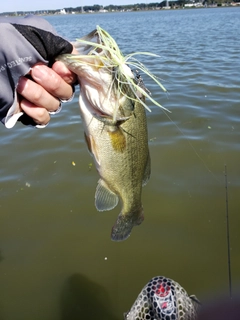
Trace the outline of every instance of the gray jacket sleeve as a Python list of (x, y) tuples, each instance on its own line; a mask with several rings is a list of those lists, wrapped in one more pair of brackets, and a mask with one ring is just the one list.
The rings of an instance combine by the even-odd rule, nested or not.
[[(25, 75), (30, 72), (30, 68), (38, 62), (42, 62), (50, 66), (54, 63), (54, 58), (60, 54), (67, 53), (71, 53), (73, 48), (70, 43), (57, 35), (53, 27), (44, 19), (34, 16), (29, 16), (23, 19), (13, 18), (0, 18), (0, 41), (1, 45), (0, 52), (0, 120), (6, 127), (11, 128), (15, 123), (13, 117), (16, 112), (16, 107), (17, 97), (16, 88), (20, 77)], [(34, 124), (30, 118), (24, 116), (19, 118), (25, 124)]]

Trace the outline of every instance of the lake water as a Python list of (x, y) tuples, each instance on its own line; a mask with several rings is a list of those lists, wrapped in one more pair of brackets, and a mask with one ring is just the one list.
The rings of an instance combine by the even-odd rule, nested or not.
[(110, 240), (111, 228), (121, 208), (99, 214), (94, 207), (94, 195), (98, 176), (87, 151), (83, 137), (83, 130), (78, 108), (78, 91), (73, 101), (65, 105), (61, 113), (53, 117), (48, 127), (42, 130), (25, 127), (19, 123), (10, 131), (1, 126), (0, 195), (0, 320), (52, 320), (97, 319), (115, 320), (123, 319), (123, 313), (130, 308), (141, 289), (153, 276), (164, 275), (177, 281), (191, 294), (195, 293), (201, 301), (220, 294), (228, 294), (228, 274), (225, 207), (225, 164), (227, 168), (233, 295), (238, 291), (240, 282), (240, 105), (240, 8), (215, 8), (211, 9), (119, 13), (46, 17), (61, 35), (73, 40), (90, 32), (98, 25), (109, 31), (125, 54), (137, 51), (151, 51), (161, 56), (157, 58), (142, 56), (138, 58), (160, 79), (169, 93), (162, 92), (150, 80), (144, 77), (145, 83), (155, 99), (172, 112), (167, 115), (157, 107), (148, 103), (153, 112), (147, 113), (149, 133), (149, 143), (152, 161), (152, 175), (148, 184), (143, 190), (143, 200), (145, 220), (141, 226), (134, 228), (129, 239), (121, 243), (115, 243)]

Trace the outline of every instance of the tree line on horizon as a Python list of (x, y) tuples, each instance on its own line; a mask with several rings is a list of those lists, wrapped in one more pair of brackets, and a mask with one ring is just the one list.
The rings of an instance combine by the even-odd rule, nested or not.
[[(76, 12), (74, 13), (92, 12), (96, 13), (104, 9), (110, 12), (117, 11), (134, 11), (155, 10), (160, 9), (166, 6), (166, 0), (162, 0), (164, 1), (145, 4), (147, 3), (139, 3), (131, 5), (111, 5), (105, 6), (97, 5), (87, 6), (89, 5), (84, 6), (74, 7), (65, 7), (60, 9), (50, 10), (23, 11), (10, 12), (6, 12), (0, 13), (0, 15), (16, 16), (30, 14), (46, 14), (53, 15), (61, 12), (59, 10), (65, 9), (66, 13), (69, 13)], [(168, 0), (168, 4), (171, 8), (171, 6), (176, 6), (182, 7), (188, 3), (197, 3), (201, 2), (205, 5), (216, 5), (221, 6), (222, 4), (226, 4), (230, 5), (232, 3), (236, 3), (240, 0), (232, 0), (231, 3), (227, 0)]]

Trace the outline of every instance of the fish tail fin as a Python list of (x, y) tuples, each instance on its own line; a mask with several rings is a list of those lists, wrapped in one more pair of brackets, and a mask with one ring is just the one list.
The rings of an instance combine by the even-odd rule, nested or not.
[(142, 206), (141, 208), (137, 210), (133, 213), (132, 212), (127, 214), (120, 213), (112, 229), (111, 238), (114, 241), (118, 241), (118, 242), (126, 240), (130, 235), (131, 231), (133, 227), (141, 224), (144, 219), (143, 210)]

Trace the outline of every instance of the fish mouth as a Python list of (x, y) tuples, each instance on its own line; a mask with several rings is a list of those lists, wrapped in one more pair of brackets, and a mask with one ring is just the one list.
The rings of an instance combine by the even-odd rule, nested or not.
[[(152, 52), (137, 52), (123, 55), (116, 42), (107, 31), (98, 26), (97, 25), (96, 29), (84, 37), (80, 39), (74, 44), (82, 57), (87, 54), (88, 57), (99, 57), (101, 61), (100, 65), (111, 72), (112, 72), (117, 91), (121, 92), (122, 94), (136, 102), (137, 101), (145, 107), (149, 111), (151, 111), (145, 103), (145, 98), (147, 98), (156, 105), (164, 110), (169, 112), (169, 110), (165, 108), (152, 98), (150, 91), (145, 86), (139, 73), (139, 71), (151, 78), (165, 93), (167, 91), (163, 85), (159, 82), (158, 78), (147, 69), (136, 57), (136, 55), (146, 55), (154, 57), (160, 57)], [(129, 97), (129, 89), (126, 93), (123, 88), (127, 86), (130, 88), (131, 93)]]
[(102, 122), (110, 125), (110, 120), (112, 120), (113, 119), (111, 111), (111, 109), (109, 113), (108, 110), (106, 107), (104, 109), (104, 103), (94, 100), (94, 96), (89, 94), (87, 89), (82, 88), (81, 83), (80, 86), (80, 96), (79, 98), (80, 106), (83, 105), (87, 108), (88, 111), (92, 116), (93, 117)]
[[(112, 117), (115, 120), (121, 116), (125, 117), (130, 115), (129, 110), (119, 111), (118, 100), (123, 98), (130, 100), (134, 103), (138, 102), (144, 106), (148, 111), (152, 110), (146, 105), (145, 100), (147, 98), (154, 104), (160, 107), (165, 111), (169, 111), (152, 98), (151, 94), (144, 84), (139, 72), (143, 73), (152, 79), (162, 90), (166, 92), (166, 90), (156, 77), (136, 58), (136, 55), (146, 55), (154, 57), (159, 57), (156, 54), (148, 52), (139, 52), (123, 55), (117, 44), (110, 34), (99, 26), (96, 29), (80, 39), (78, 39), (73, 43), (79, 54), (64, 54), (56, 58), (67, 65), (69, 69), (79, 76), (79, 83), (82, 88), (91, 91), (94, 87), (99, 89), (102, 96), (101, 103), (94, 103), (94, 99), (90, 100), (91, 110), (100, 116)], [(94, 92), (89, 92), (88, 97), (94, 96)], [(90, 86), (84, 86), (87, 81)], [(103, 98), (107, 101), (106, 106)], [(93, 81), (93, 86), (90, 85)], [(115, 103), (112, 102), (115, 98)]]

